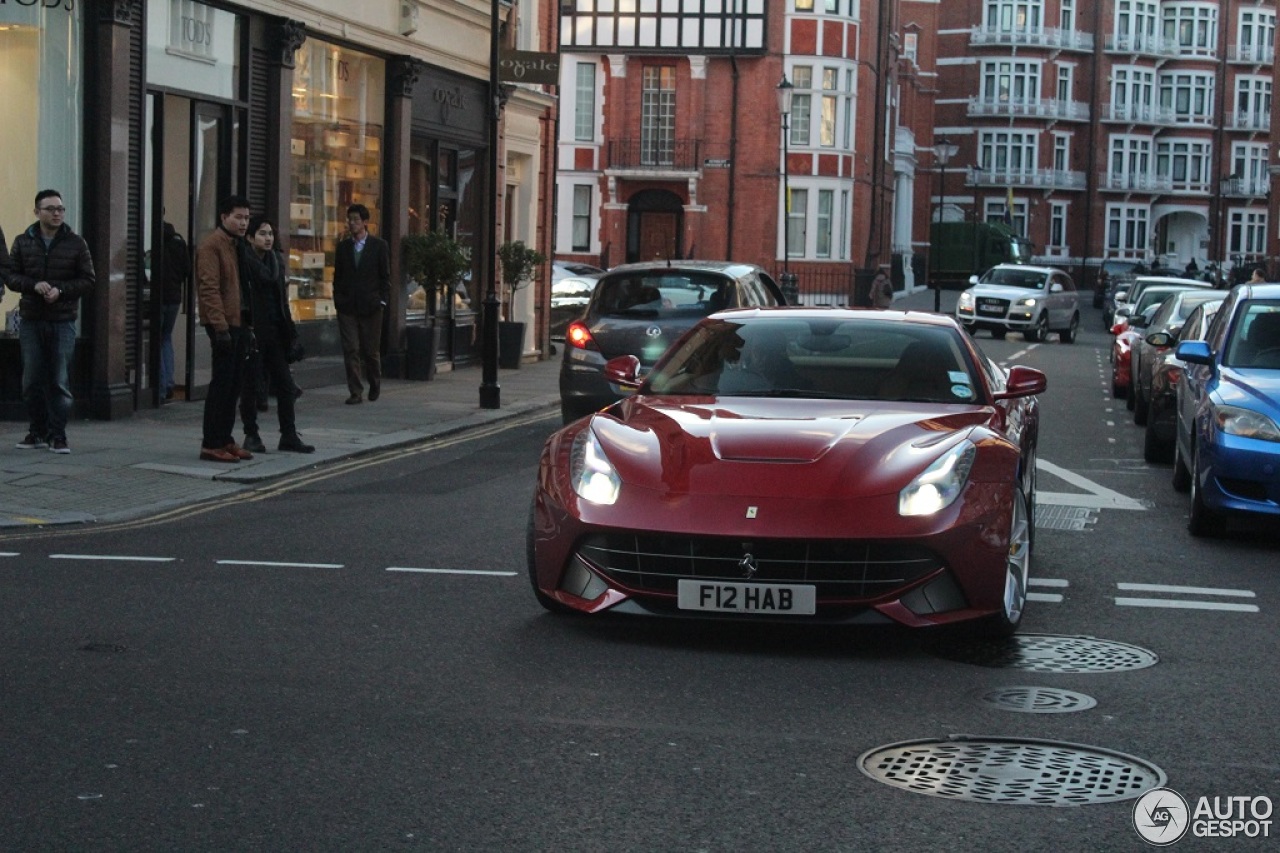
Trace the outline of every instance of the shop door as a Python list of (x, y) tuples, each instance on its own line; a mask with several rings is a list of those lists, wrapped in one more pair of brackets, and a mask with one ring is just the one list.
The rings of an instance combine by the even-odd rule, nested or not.
[[(143, 404), (159, 405), (163, 392), (160, 379), (165, 317), (163, 275), (166, 251), (185, 251), (191, 269), (195, 247), (218, 223), (218, 202), (233, 190), (235, 128), (230, 107), (154, 91), (148, 94), (147, 192), (150, 199), (145, 232), (149, 249), (148, 278), (141, 303), (137, 350), (146, 369), (135, 370), (135, 393)], [(172, 334), (174, 399), (197, 400), (205, 397), (210, 376), (210, 349), (200, 331), (193, 276), (189, 276), (183, 285)], [(183, 241), (164, 240), (166, 222)]]

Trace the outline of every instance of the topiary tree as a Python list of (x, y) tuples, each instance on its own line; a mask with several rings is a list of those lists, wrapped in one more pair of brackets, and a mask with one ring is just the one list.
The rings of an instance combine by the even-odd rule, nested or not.
[(400, 240), (405, 274), (422, 286), (429, 296), (430, 303), (434, 305), (434, 296), (443, 289), (446, 294), (452, 294), (453, 289), (471, 268), (471, 262), (468, 252), (455, 240), (443, 231), (434, 231), (423, 234), (405, 236)]
[(508, 289), (504, 294), (503, 304), (505, 318), (510, 319), (511, 306), (515, 292), (531, 281), (538, 266), (544, 263), (546, 259), (540, 252), (527, 246), (524, 242), (516, 240), (503, 243), (497, 251), (501, 265), (502, 280)]

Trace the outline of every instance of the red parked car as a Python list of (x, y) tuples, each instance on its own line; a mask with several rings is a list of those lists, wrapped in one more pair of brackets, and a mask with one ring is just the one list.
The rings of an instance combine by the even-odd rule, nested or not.
[(1012, 634), (1022, 618), (1033, 541), (1039, 394), (1046, 388), (1045, 374), (1027, 367), (1002, 368), (986, 357), (952, 317), (874, 310), (792, 307), (743, 309), (714, 313), (683, 335), (641, 381), (639, 358), (621, 355), (605, 367), (610, 382), (631, 392), (630, 396), (551, 435), (543, 449), (528, 530), (528, 570), (536, 598), (551, 611), (849, 623), (896, 623), (917, 628), (975, 621), (989, 634)]

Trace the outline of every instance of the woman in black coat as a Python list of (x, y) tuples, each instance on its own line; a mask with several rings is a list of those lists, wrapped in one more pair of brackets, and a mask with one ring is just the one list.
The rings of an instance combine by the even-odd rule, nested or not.
[[(246, 324), (252, 329), (250, 349), (256, 348), (261, 367), (255, 367), (252, 357), (244, 363), (244, 370), (262, 370), (275, 390), (280, 431), (278, 450), (311, 453), (316, 448), (303, 442), (296, 429), (294, 386), (287, 359), (297, 340), (297, 332), (288, 307), (285, 259), (274, 247), (276, 230), (274, 223), (262, 215), (250, 220), (247, 236), (249, 241), (243, 252), (241, 260), (242, 306), (247, 306)], [(247, 376), (243, 380), (240, 411), (245, 433), (244, 448), (252, 452), (266, 452), (258, 431), (257, 415), (256, 378)]]

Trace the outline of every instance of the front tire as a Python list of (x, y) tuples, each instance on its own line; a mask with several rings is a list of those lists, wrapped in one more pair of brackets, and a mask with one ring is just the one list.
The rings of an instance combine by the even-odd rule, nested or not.
[(1047, 336), (1049, 332), (1049, 326), (1047, 314), (1042, 313), (1037, 321), (1035, 326), (1024, 331), (1024, 337), (1027, 342), (1034, 342), (1043, 341)]
[(526, 549), (527, 571), (535, 597), (539, 604), (549, 612), (560, 614), (574, 613), (572, 609), (562, 604), (546, 594), (539, 588), (537, 579), (535, 549), (534, 544), (535, 533), (534, 514), (534, 507), (531, 503), (527, 524), (526, 535)]
[(1170, 461), (1172, 453), (1167, 441), (1161, 440), (1156, 433), (1149, 413), (1144, 433), (1144, 459), (1149, 463), (1166, 463)]
[(1174, 458), (1173, 466), (1172, 486), (1176, 492), (1185, 493), (1190, 490), (1192, 475), (1183, 457), (1180, 446), (1175, 436), (1173, 452)]
[(1078, 331), (1079, 323), (1079, 314), (1073, 314), (1068, 328), (1059, 332), (1059, 338), (1061, 342), (1069, 344), (1075, 342)]
[(1003, 638), (1015, 634), (1022, 620), (1026, 603), (1031, 550), (1032, 526), (1029, 510), (1029, 501), (1020, 486), (1015, 494), (1006, 564), (1001, 611), (987, 619), (980, 630), (982, 635), (993, 638)]
[(1200, 449), (1198, 443), (1193, 451), (1193, 464), (1191, 470), (1191, 505), (1188, 523), (1188, 530), (1193, 536), (1214, 538), (1222, 536), (1225, 531), (1225, 518), (1207, 506), (1204, 501), (1203, 490), (1200, 484), (1201, 470)]
[(1134, 425), (1145, 426), (1149, 419), (1149, 404), (1146, 398), (1141, 391), (1140, 385), (1135, 383), (1132, 396), (1134, 397), (1133, 418)]

